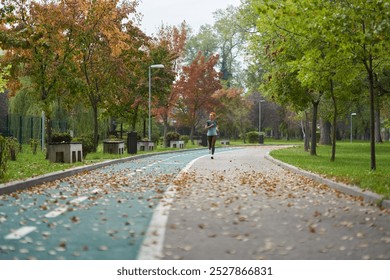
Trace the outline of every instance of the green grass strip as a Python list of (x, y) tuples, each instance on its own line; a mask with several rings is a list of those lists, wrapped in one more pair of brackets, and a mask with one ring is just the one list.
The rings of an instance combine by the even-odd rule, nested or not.
[(331, 146), (326, 146), (320, 145), (317, 149), (317, 156), (311, 156), (309, 152), (305, 152), (302, 145), (297, 146), (290, 148), (272, 151), (271, 156), (277, 159), (308, 171), (323, 175), (327, 178), (343, 183), (356, 185), (363, 189), (370, 190), (378, 194), (383, 195), (387, 200), (390, 196), (390, 143), (376, 144), (376, 164), (377, 168), (374, 172), (370, 170), (370, 144), (366, 142), (348, 143), (350, 142), (341, 142), (336, 144), (336, 158), (334, 162), (330, 162), (331, 154)]

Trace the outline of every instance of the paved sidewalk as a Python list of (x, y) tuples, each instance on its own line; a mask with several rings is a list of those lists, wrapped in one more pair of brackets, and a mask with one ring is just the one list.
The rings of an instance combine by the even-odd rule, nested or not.
[(176, 186), (171, 189), (175, 196), (164, 203), (170, 209), (164, 233), (153, 233), (165, 237), (160, 253), (156, 250), (151, 258), (174, 259), (341, 259), (390, 259), (390, 212), (368, 204), (358, 198), (344, 194), (323, 184), (317, 183), (311, 179), (284, 169), (264, 157), (273, 147), (264, 146), (236, 150), (222, 153), (216, 152), (216, 158), (212, 161), (208, 156), (195, 161), (189, 170), (176, 180)]

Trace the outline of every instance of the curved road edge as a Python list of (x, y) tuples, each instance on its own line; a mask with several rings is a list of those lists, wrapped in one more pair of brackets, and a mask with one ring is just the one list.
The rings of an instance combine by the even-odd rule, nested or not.
[(323, 177), (315, 173), (310, 172), (305, 170), (303, 170), (294, 166), (278, 160), (272, 157), (268, 152), (265, 156), (266, 159), (276, 164), (281, 167), (289, 170), (295, 173), (311, 178), (317, 182), (325, 184), (332, 188), (333, 188), (339, 191), (353, 196), (362, 197), (365, 202), (371, 203), (384, 208), (390, 209), (390, 200), (386, 199), (382, 196), (367, 190), (363, 190), (357, 186), (349, 185), (333, 181), (329, 179)]

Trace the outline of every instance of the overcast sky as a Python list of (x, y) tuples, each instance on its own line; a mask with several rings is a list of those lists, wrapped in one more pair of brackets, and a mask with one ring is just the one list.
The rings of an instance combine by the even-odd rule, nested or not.
[(173, 25), (178, 26), (185, 20), (191, 27), (195, 33), (196, 33), (201, 25), (214, 23), (213, 12), (219, 9), (225, 9), (228, 5), (239, 6), (240, 4), (240, 0), (141, 0), (137, 10), (143, 14), (143, 18), (141, 24), (141, 29), (148, 35), (155, 34), (158, 28), (163, 24), (172, 26)]

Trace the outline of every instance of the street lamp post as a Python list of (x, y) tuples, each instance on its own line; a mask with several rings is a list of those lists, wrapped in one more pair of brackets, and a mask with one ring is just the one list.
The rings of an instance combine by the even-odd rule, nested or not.
[(148, 141), (151, 141), (151, 69), (154, 68), (164, 68), (164, 65), (160, 64), (149, 65), (149, 90), (148, 107)]
[(350, 120), (350, 128), (351, 132), (350, 133), (350, 141), (352, 144), (353, 134), (353, 126), (352, 124), (353, 118), (351, 117), (356, 116), (356, 113), (351, 113)]
[(259, 100), (259, 134), (261, 131), (261, 122), (262, 110), (261, 110), (262, 108), (261, 103), (265, 102), (265, 100)]
[(262, 111), (262, 107), (261, 103), (265, 102), (265, 100), (259, 100), (259, 144), (263, 144), (264, 142), (264, 137), (265, 136), (261, 135), (261, 123)]

